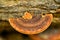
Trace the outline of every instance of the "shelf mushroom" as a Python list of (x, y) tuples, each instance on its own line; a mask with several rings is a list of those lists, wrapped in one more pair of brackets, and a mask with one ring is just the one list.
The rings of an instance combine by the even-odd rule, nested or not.
[(39, 39), (40, 40), (40, 38), (38, 37), (38, 35), (35, 36), (34, 34), (37, 34), (40, 33), (44, 31), (49, 27), (50, 24), (51, 24), (53, 18), (52, 14), (47, 14), (43, 16), (39, 14), (39, 15), (33, 15), (31, 14), (32, 13), (26, 12), (24, 14), (22, 17), (19, 18), (11, 18), (9, 19), (9, 22), (13, 28), (19, 32), (24, 34), (28, 34), (29, 36), (34, 40), (36, 40), (36, 38), (34, 39), (33, 36), (30, 36), (30, 35), (34, 35), (34, 37), (37, 37), (37, 39)]
[(60, 40), (60, 32), (58, 32), (56, 33), (48, 36), (50, 37), (47, 39), (52, 40)]

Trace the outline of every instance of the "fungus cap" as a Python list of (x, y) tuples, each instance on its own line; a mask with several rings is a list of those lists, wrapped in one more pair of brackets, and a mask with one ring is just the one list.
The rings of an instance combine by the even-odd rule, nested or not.
[(34, 16), (31, 18), (33, 19), (27, 20), (23, 18), (10, 18), (9, 21), (12, 27), (19, 32), (25, 34), (37, 34), (42, 32), (48, 28), (51, 23), (53, 18), (52, 14), (46, 14), (46, 16), (45, 14), (43, 18), (42, 15)]

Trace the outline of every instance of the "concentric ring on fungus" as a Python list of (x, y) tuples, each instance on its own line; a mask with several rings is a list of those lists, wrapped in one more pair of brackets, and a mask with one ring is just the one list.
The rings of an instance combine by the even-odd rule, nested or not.
[(41, 32), (42, 32), (48, 28), (52, 21), (53, 16), (51, 15), (53, 14), (46, 14), (43, 18), (42, 15), (34, 16), (33, 15), (32, 19), (28, 20), (21, 18), (10, 18), (9, 21), (12, 27), (19, 32), (23, 33), (24, 34), (37, 34)]

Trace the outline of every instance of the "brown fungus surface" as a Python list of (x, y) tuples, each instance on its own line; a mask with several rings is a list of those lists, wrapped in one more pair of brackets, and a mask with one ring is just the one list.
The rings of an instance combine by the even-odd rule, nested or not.
[(53, 14), (46, 14), (46, 16), (45, 14), (43, 18), (42, 15), (34, 16), (31, 18), (33, 19), (27, 20), (23, 18), (10, 18), (9, 21), (12, 27), (19, 32), (25, 34), (37, 34), (41, 32), (42, 32), (48, 28), (52, 21), (53, 16), (51, 15)]

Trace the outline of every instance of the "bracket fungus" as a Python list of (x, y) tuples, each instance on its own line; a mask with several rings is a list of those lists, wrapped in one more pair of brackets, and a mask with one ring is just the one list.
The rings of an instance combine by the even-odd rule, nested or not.
[(57, 33), (50, 35), (48, 39), (51, 40), (60, 40), (60, 32), (57, 32)]
[[(42, 17), (43, 16), (39, 14), (38, 16), (30, 14), (31, 13), (26, 12), (25, 13), (22, 17), (18, 18), (10, 18), (9, 21), (12, 27), (16, 30), (21, 33), (30, 35), (35, 34), (41, 33), (42, 32), (48, 28), (51, 23), (53, 18), (52, 14), (46, 14)], [(38, 37), (38, 39), (39, 39), (39, 38)]]

